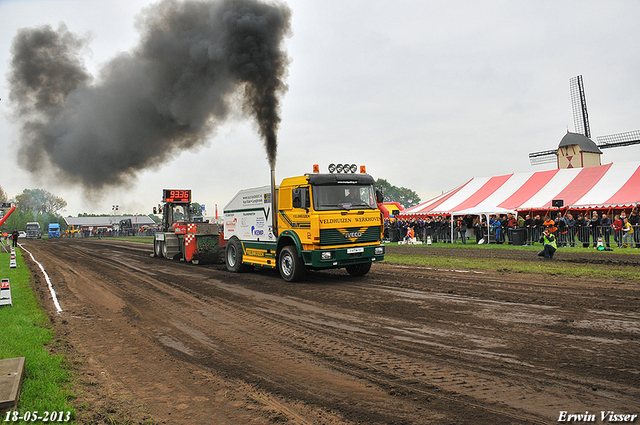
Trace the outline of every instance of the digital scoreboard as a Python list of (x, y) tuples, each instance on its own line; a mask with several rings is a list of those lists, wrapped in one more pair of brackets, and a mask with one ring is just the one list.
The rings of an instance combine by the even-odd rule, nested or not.
[(177, 190), (163, 189), (163, 202), (176, 203), (190, 203), (191, 199), (191, 190)]

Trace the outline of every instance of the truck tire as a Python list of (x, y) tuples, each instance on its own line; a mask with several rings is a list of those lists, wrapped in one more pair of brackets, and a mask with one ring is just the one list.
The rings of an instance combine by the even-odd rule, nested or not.
[(301, 258), (298, 255), (295, 246), (290, 245), (284, 247), (281, 251), (278, 258), (278, 268), (282, 278), (286, 281), (293, 282), (300, 280), (306, 274), (306, 269)]
[(225, 259), (227, 270), (234, 273), (242, 273), (248, 271), (250, 267), (242, 263), (243, 259), (243, 252), (241, 243), (236, 237), (232, 237), (226, 245), (226, 252)]
[(159, 258), (163, 258), (163, 251), (162, 247), (163, 243), (160, 241), (158, 241), (154, 240), (154, 253), (155, 257)]
[(348, 273), (352, 276), (363, 276), (367, 274), (370, 270), (372, 262), (367, 262), (369, 263), (363, 263), (351, 265), (345, 267)]

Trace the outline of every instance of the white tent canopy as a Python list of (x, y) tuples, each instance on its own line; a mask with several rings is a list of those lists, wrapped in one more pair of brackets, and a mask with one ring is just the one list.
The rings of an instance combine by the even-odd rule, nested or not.
[(488, 226), (489, 220), (490, 215), (501, 215), (510, 213), (517, 215), (517, 212), (514, 210), (507, 209), (487, 204), (480, 204), (480, 205), (462, 210), (456, 211), (451, 212), (452, 219), (451, 232), (451, 239), (453, 242), (453, 227), (453, 217), (455, 216), (476, 215), (485, 217)]
[(496, 206), (485, 204), (480, 204), (480, 205), (462, 210), (456, 211), (452, 211), (452, 216), (469, 215), (486, 215), (484, 216), (494, 215), (498, 214), (499, 215), (511, 213), (516, 214), (516, 210), (501, 208)]

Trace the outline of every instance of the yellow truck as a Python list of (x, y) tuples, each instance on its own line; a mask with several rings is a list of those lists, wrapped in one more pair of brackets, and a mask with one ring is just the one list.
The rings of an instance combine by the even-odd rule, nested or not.
[(66, 230), (62, 235), (62, 237), (72, 238), (74, 237), (78, 237), (80, 236), (81, 226), (79, 225), (68, 225), (68, 227)]
[(226, 249), (225, 257), (227, 269), (232, 272), (248, 271), (254, 267), (277, 268), (285, 281), (301, 280), (309, 269), (345, 268), (351, 276), (363, 276), (370, 270), (372, 263), (384, 260), (385, 248), (381, 243), (384, 227), (383, 216), (377, 205), (383, 202), (381, 191), (374, 191), (374, 180), (362, 166), (359, 174), (355, 165), (339, 165), (334, 168), (331, 164), (328, 169), (346, 170), (348, 173), (318, 173), (318, 167), (314, 165), (314, 173), (296, 177), (285, 178), (276, 188), (273, 170), (271, 186), (241, 190), (224, 208), (224, 237)]

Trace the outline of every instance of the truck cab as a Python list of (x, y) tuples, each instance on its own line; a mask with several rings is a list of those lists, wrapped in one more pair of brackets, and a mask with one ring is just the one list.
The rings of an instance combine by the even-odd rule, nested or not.
[(39, 223), (37, 222), (28, 222), (25, 227), (26, 237), (28, 239), (36, 239), (34, 238), (40, 239), (42, 236), (42, 231)]
[(345, 268), (352, 276), (363, 276), (370, 270), (372, 262), (384, 260), (385, 249), (381, 242), (383, 231), (383, 217), (376, 205), (383, 200), (373, 189), (374, 180), (369, 174), (326, 174), (314, 173), (284, 179), (275, 191), (276, 199), (272, 204), (269, 187), (250, 189), (239, 192), (225, 208), (225, 237), (227, 241), (227, 268), (231, 271), (243, 271), (252, 266), (278, 268), (284, 280), (293, 281), (300, 280), (309, 269)]
[(278, 191), (278, 223), (279, 245), (294, 243), (305, 267), (313, 269), (326, 268), (345, 268), (351, 275), (358, 276), (366, 274), (369, 270), (373, 261), (381, 261), (384, 257), (384, 247), (380, 244), (383, 232), (383, 220), (376, 201), (376, 194), (373, 188), (374, 179), (369, 174), (310, 174), (303, 177), (284, 179)]
[(60, 225), (57, 223), (50, 223), (48, 226), (48, 237), (51, 238), (59, 238), (61, 235), (60, 229)]

